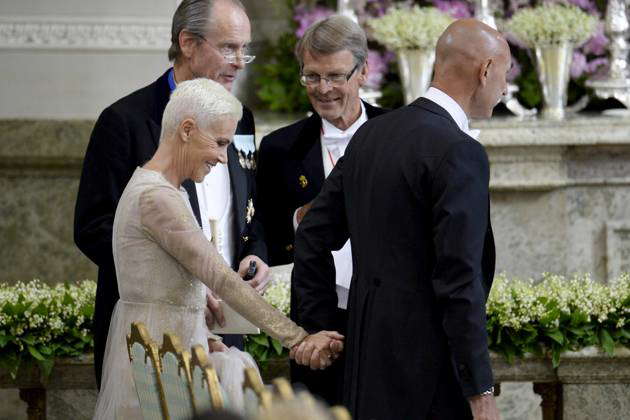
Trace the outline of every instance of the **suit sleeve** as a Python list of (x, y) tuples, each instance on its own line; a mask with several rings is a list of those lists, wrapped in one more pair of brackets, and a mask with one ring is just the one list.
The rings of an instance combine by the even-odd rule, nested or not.
[(349, 238), (343, 187), (343, 175), (344, 157), (338, 161), (319, 194), (315, 199), (311, 208), (299, 225), (295, 237), (295, 257), (291, 288), (292, 297), (297, 314), (292, 314), (293, 319), (298, 319), (301, 325), (308, 331), (316, 331), (330, 328), (336, 324), (336, 313), (338, 301), (336, 292), (335, 269), (331, 250), (339, 250)]
[(122, 117), (113, 108), (107, 108), (100, 116), (95, 125), (85, 155), (75, 210), (74, 225), (74, 240), (80, 250), (98, 266), (113, 266), (112, 243), (112, 230), (116, 208), (120, 197), (135, 168), (130, 156), (130, 141), (126, 125)]
[(447, 335), (452, 356), (464, 396), (468, 397), (484, 393), (494, 384), (489, 359), (486, 326), (485, 304), (486, 296), (483, 285), (482, 258), (488, 218), (489, 182), (489, 164), (484, 148), (477, 141), (463, 141), (453, 146), (440, 164), (434, 177), (432, 195), (433, 238), (436, 255), (436, 267), (432, 277), (432, 285), (443, 314), (443, 328)]
[(278, 152), (271, 149), (268, 143), (268, 139), (266, 137), (262, 139), (258, 156), (256, 176), (256, 212), (254, 217), (261, 230), (260, 233), (266, 245), (269, 259), (269, 265), (277, 265), (289, 263), (283, 256), (277, 238), (280, 234), (275, 227), (278, 216), (276, 213), (278, 208), (282, 208), (282, 198), (277, 192), (277, 182), (282, 178), (276, 173), (277, 162), (275, 154)]

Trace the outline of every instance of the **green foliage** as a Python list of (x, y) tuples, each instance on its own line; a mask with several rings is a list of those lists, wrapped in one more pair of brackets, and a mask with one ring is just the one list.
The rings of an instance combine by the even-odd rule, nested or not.
[(289, 353), (282, 345), (279, 341), (270, 337), (266, 333), (262, 332), (257, 335), (250, 335), (245, 337), (245, 349), (255, 359), (263, 370), (266, 366), (267, 362), (272, 359), (279, 358), (287, 358)]
[(540, 284), (516, 279), (507, 280), (504, 275), (497, 277), (487, 304), (489, 343), (490, 349), (502, 354), (511, 362), (517, 357), (521, 357), (527, 353), (551, 356), (554, 368), (559, 365), (561, 354), (567, 351), (577, 351), (590, 346), (598, 346), (608, 354), (612, 354), (616, 346), (630, 346), (630, 329), (627, 323), (630, 313), (630, 276), (624, 275), (610, 285), (594, 282), (587, 276), (576, 276), (568, 280), (561, 276), (545, 274)]
[(36, 280), (26, 283), (18, 283), (13, 286), (0, 284), (0, 367), (7, 369), (14, 379), (22, 364), (38, 364), (44, 380), (49, 376), (56, 358), (73, 357), (92, 351), (93, 343), (91, 332), (96, 286), (94, 282), (86, 281), (73, 284), (62, 284), (52, 287), (44, 284)]
[(257, 95), (268, 110), (278, 112), (306, 112), (311, 108), (305, 89), (299, 82), (300, 70), (294, 55), (294, 51), (297, 39), (293, 33), (285, 33), (278, 38), (277, 42), (269, 47), (263, 56), (268, 58), (263, 62), (255, 64), (258, 76), (256, 80), (257, 88)]

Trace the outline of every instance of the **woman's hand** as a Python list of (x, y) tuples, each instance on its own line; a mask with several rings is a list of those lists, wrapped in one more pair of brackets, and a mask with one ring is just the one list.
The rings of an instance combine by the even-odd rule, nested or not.
[(340, 352), (343, 351), (343, 336), (337, 332), (327, 331), (322, 331), (308, 336), (300, 343), (292, 348), (289, 356), (299, 364), (307, 366), (314, 370), (319, 369), (324, 369), (329, 366), (338, 357)]
[(208, 345), (209, 351), (210, 353), (215, 352), (224, 352), (228, 350), (228, 348), (223, 342), (219, 340), (215, 340), (211, 338), (208, 338)]

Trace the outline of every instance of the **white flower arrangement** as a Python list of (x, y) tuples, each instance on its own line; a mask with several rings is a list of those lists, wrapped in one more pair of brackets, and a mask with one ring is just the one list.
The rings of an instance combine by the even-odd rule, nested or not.
[(96, 282), (86, 281), (74, 284), (59, 284), (55, 286), (49, 286), (36, 279), (27, 283), (19, 282), (14, 285), (0, 284), (0, 366), (7, 368), (14, 377), (22, 361), (37, 361), (45, 376), (49, 374), (55, 358), (77, 356), (92, 350), (93, 344), (91, 329), (96, 289)]
[(281, 311), (284, 315), (288, 316), (290, 309), (290, 282), (279, 278), (275, 278), (268, 287), (263, 296), (267, 302), (268, 302), (277, 309)]
[(561, 353), (565, 351), (576, 351), (582, 348), (595, 345), (601, 347), (611, 355), (616, 345), (630, 345), (630, 332), (627, 327), (630, 316), (630, 276), (625, 273), (609, 285), (593, 281), (589, 275), (576, 275), (568, 280), (562, 276), (545, 273), (541, 281), (535, 284), (532, 280), (509, 279), (503, 274), (496, 277), (487, 303), (488, 327), (491, 348), (507, 356), (509, 360), (527, 353), (551, 353), (554, 365), (558, 366)]
[(386, 14), (378, 18), (368, 20), (367, 24), (371, 31), (373, 37), (392, 51), (397, 51), (405, 49), (433, 49), (439, 37), (446, 28), (454, 19), (434, 7), (425, 7), (421, 8), (416, 5), (412, 7), (391, 7)]
[(576, 6), (570, 4), (552, 3), (545, 3), (537, 7), (520, 9), (507, 23), (505, 29), (513, 34), (522, 42), (531, 47), (539, 45), (551, 45), (569, 42), (578, 45), (590, 38), (596, 29), (597, 18), (588, 14)]

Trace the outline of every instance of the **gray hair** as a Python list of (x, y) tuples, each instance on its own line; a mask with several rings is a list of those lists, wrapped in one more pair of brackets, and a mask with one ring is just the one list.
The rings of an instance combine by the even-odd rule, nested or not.
[[(182, 52), (179, 43), (179, 34), (184, 30), (200, 37), (204, 37), (211, 23), (212, 19), (211, 12), (217, 0), (183, 0), (175, 11), (172, 21), (171, 36), (171, 45), (168, 51), (168, 57), (170, 61), (176, 60), (180, 57)], [(226, 0), (243, 10), (246, 10), (240, 0)]]
[(368, 53), (366, 34), (360, 26), (352, 20), (347, 17), (340, 15), (333, 15), (310, 26), (296, 45), (295, 54), (302, 69), (304, 55), (306, 51), (314, 55), (327, 55), (346, 50), (350, 51), (354, 57), (355, 65), (361, 65), (366, 62)]
[(207, 127), (214, 121), (221, 117), (234, 118), (237, 122), (242, 116), (242, 105), (237, 98), (230, 93), (221, 84), (209, 79), (199, 78), (178, 83), (176, 88), (171, 95), (163, 113), (160, 141), (162, 141), (176, 130), (180, 123), (187, 118), (193, 118), (197, 125), (203, 128)]

